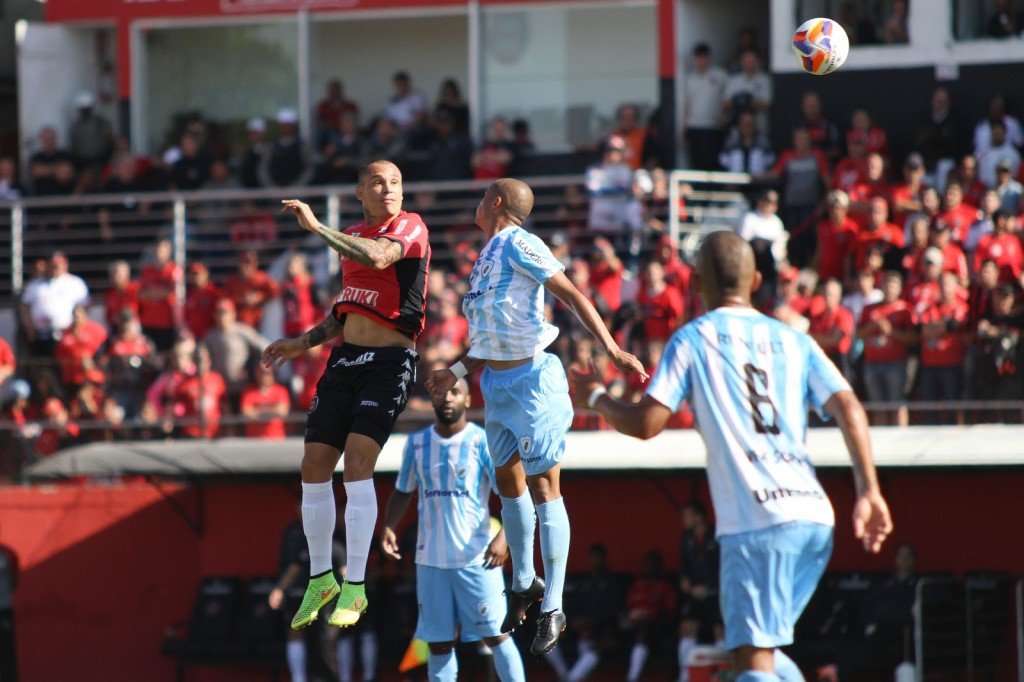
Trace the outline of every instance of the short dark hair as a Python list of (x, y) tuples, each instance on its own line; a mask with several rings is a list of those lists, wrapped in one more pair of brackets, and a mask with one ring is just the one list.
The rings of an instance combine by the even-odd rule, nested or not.
[(393, 76), (393, 81), (409, 82), (410, 80), (409, 74), (405, 71), (397, 71)]
[(710, 56), (711, 51), (709, 45), (706, 43), (702, 42), (697, 44), (694, 48), (693, 53), (694, 56)]
[(707, 511), (705, 505), (698, 500), (690, 500), (681, 508), (684, 510), (688, 509), (706, 520), (707, 518)]

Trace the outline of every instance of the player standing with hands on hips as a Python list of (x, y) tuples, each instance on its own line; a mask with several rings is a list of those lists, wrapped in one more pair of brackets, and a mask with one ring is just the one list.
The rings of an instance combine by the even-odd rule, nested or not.
[(866, 413), (845, 379), (811, 338), (759, 313), (751, 305), (751, 294), (761, 283), (751, 247), (733, 232), (713, 232), (699, 251), (696, 275), (697, 288), (708, 313), (679, 329), (672, 337), (641, 402), (631, 405), (611, 398), (595, 373), (572, 372), (577, 395), (622, 433), (647, 440), (661, 432), (683, 399), (689, 399), (707, 449), (707, 467), (720, 547), (720, 591), (726, 646), (732, 653), (738, 682), (767, 682), (803, 680), (797, 666), (777, 648), (793, 643), (793, 629), (826, 567), (833, 545), (834, 512), (814, 472), (805, 444), (808, 406), (836, 418), (852, 460), (857, 497), (853, 513), (854, 534), (869, 552), (876, 553), (892, 530), (890, 513), (880, 490), (873, 461)]
[[(565, 276), (563, 267), (541, 240), (521, 227), (533, 209), (534, 194), (527, 184), (505, 177), (490, 184), (476, 211), (476, 222), (488, 239), (472, 271), (469, 292), (464, 296), (463, 311), (468, 320), (471, 346), (467, 355), (449, 369), (437, 370), (426, 383), (435, 400), (447, 393), (459, 378), (486, 365), (480, 382), (485, 401), (485, 427), (502, 505), (502, 518), (513, 563), (513, 583), (501, 632), (509, 633), (524, 621), (527, 609), (535, 601), (542, 600), (536, 635), (530, 651), (537, 656), (555, 648), (567, 621), (561, 609), (570, 535), (569, 521), (560, 490), (560, 463), (573, 414), (564, 368), (556, 356), (543, 352), (558, 336), (558, 330), (544, 319), (544, 289), (550, 292), (571, 309), (606, 350), (615, 366), (648, 378), (639, 359), (619, 348), (591, 304)], [(533, 563), (535, 514), (540, 527), (540, 545), (547, 586), (536, 574)]]
[(390, 558), (401, 559), (396, 531), (414, 493), (418, 493), (418, 523), (415, 555), (417, 599), (420, 614), (415, 636), (429, 643), (428, 678), (432, 682), (456, 682), (459, 665), (453, 652), (457, 628), (462, 642), (483, 641), (492, 651), (497, 677), (503, 682), (526, 682), (521, 656), (511, 636), (500, 633), (500, 624), (505, 615), (504, 582), (500, 568), (509, 557), (503, 529), (491, 540), (491, 521), (488, 503), (494, 483), (494, 468), (488, 452), (484, 429), (467, 421), (465, 412), (470, 405), (469, 386), (462, 378), (443, 396), (433, 398), (435, 424), (408, 436), (394, 491), (388, 501), (381, 536), (381, 550)]
[[(409, 388), (415, 381), (416, 354), (415, 341), (424, 326), (427, 275), (431, 253), (426, 227), (419, 215), (402, 211), (402, 175), (397, 167), (389, 161), (373, 161), (361, 170), (356, 195), (363, 205), (364, 221), (340, 233), (319, 223), (308, 205), (298, 200), (284, 200), (283, 210), (293, 212), (302, 228), (315, 233), (339, 253), (344, 287), (331, 312), (319, 325), (300, 337), (276, 340), (263, 352), (263, 364), (273, 368), (342, 333), (345, 343), (333, 349), (311, 404), (307, 418), (302, 466), (302, 519), (310, 556), (310, 581), (300, 607), (290, 625), (296, 630), (312, 623), (320, 609), (341, 593), (328, 624), (341, 627), (353, 626), (367, 607), (364, 583), (366, 565), (377, 517), (377, 500), (372, 478), (376, 461), (408, 399)], [(348, 571), (340, 589), (331, 569), (331, 541), (336, 516), (332, 478), (343, 451), (345, 456), (344, 478), (347, 500), (345, 518)]]

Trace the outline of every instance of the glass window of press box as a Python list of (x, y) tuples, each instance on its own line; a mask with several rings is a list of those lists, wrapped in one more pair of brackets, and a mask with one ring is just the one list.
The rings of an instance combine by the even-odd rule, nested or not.
[(1024, 4), (1019, 0), (953, 0), (953, 33), (957, 41), (966, 41), (990, 39), (1020, 40), (1024, 38)]
[[(912, 8), (908, 0), (796, 0), (795, 5), (794, 27), (813, 17), (832, 17), (843, 26), (849, 36), (851, 45), (871, 45), (904, 44), (909, 42), (909, 12)], [(917, 0), (917, 2), (939, 2), (944, 0)], [(978, 0), (963, 0), (967, 2), (974, 2)]]

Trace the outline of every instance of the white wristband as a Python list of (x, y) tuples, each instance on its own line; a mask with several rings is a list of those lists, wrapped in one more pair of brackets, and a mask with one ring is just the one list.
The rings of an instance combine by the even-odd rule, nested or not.
[(457, 362), (449, 368), (450, 370), (455, 376), (457, 380), (465, 377), (469, 373), (462, 361)]
[(600, 396), (605, 394), (609, 391), (603, 386), (598, 386), (591, 392), (588, 401), (588, 405), (590, 409), (594, 409), (596, 402)]

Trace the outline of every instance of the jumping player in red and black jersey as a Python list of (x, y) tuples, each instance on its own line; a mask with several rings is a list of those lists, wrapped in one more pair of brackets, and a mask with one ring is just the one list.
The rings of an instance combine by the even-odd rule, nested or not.
[[(367, 607), (364, 585), (366, 563), (377, 516), (377, 502), (372, 477), (377, 459), (407, 401), (410, 386), (415, 382), (415, 340), (424, 327), (426, 284), (431, 253), (426, 227), (419, 215), (402, 211), (402, 173), (389, 161), (373, 161), (360, 172), (356, 195), (363, 207), (365, 220), (340, 232), (320, 224), (307, 204), (297, 200), (284, 200), (284, 210), (293, 212), (302, 228), (318, 235), (340, 255), (343, 290), (331, 312), (321, 323), (301, 337), (276, 340), (263, 352), (263, 364), (273, 368), (342, 333), (345, 342), (333, 350), (308, 412), (302, 467), (302, 519), (310, 556), (310, 581), (301, 605), (291, 624), (296, 630), (314, 621), (320, 609), (341, 593), (328, 623), (342, 628), (355, 624)], [(331, 570), (331, 538), (336, 523), (332, 476), (343, 452), (345, 457), (347, 576), (340, 589)]]

